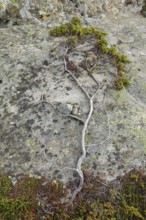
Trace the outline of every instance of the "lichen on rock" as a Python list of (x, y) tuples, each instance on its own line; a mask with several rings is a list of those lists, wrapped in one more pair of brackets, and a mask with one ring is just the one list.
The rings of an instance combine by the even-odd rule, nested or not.
[[(102, 1), (87, 1), (87, 17), (81, 16), (80, 9), (71, 2), (67, 5), (66, 1), (49, 1), (48, 5), (44, 6), (45, 1), (35, 1), (30, 1), (30, 6), (29, 13), (38, 20), (36, 23), (32, 20), (19, 18), (23, 23), (13, 23), (11, 26), (0, 24), (0, 69), (0, 102), (1, 106), (0, 113), (1, 120), (0, 125), (0, 140), (1, 144), (0, 155), (0, 171), (4, 171), (10, 174), (11, 178), (17, 179), (24, 174), (31, 175), (39, 177), (43, 175), (58, 181), (66, 182), (70, 179), (75, 179), (78, 177), (70, 170), (63, 170), (64, 167), (74, 168), (77, 160), (80, 154), (80, 136), (82, 129), (83, 123), (72, 119), (59, 116), (49, 104), (41, 103), (42, 95), (46, 101), (61, 105), (61, 113), (73, 114), (84, 118), (88, 112), (88, 106), (84, 96), (68, 74), (64, 70), (63, 56), (66, 50), (66, 45), (70, 47), (69, 66), (91, 95), (95, 88), (95, 84), (91, 84), (90, 76), (93, 74), (100, 83), (101, 88), (99, 93), (95, 100), (95, 109), (86, 134), (87, 156), (83, 165), (84, 170), (95, 173), (95, 175), (100, 172), (109, 180), (113, 180), (118, 176), (131, 169), (137, 167), (145, 168), (145, 150), (146, 142), (145, 138), (146, 126), (146, 117), (145, 113), (146, 103), (145, 95), (146, 89), (146, 78), (145, 71), (146, 65), (145, 58), (146, 54), (145, 43), (146, 36), (145, 31), (145, 18), (138, 14), (135, 16), (129, 12), (137, 1), (134, 1), (124, 6), (125, 1), (108, 1), (108, 4), (101, 7)], [(127, 70), (126, 74), (129, 78), (131, 83), (130, 87), (125, 88), (120, 78), (117, 83), (119, 88), (123, 88), (123, 90), (113, 90), (113, 84), (117, 68), (102, 55), (98, 54), (97, 48), (92, 47), (96, 45), (100, 45), (105, 53), (111, 53), (115, 58), (115, 63), (119, 68), (123, 69), (123, 65), (118, 65), (117, 60), (118, 59), (117, 50), (121, 54), (125, 54), (132, 61), (127, 66)], [(53, 37), (47, 33), (56, 27), (70, 22), (73, 16), (71, 14), (75, 9), (83, 24), (74, 21), (74, 31), (75, 35), (68, 36), (69, 29), (66, 36)], [(101, 42), (96, 42), (95, 36), (90, 36), (98, 30), (103, 30), (99, 33), (107, 32), (110, 35), (104, 36), (107, 41)], [(2, 3), (0, 9), (2, 13), (5, 13), (6, 6), (5, 1), (0, 1)], [(43, 19), (39, 17), (39, 10), (46, 13), (47, 19)], [(26, 2), (21, 0), (19, 8), (24, 8)], [(126, 57), (121, 55), (120, 59), (125, 62)], [(72, 3), (70, 14), (66, 14)], [(13, 18), (13, 13), (9, 13), (9, 19)], [(123, 77), (124, 84), (130, 83)], [(83, 36), (86, 31), (87, 36), (85, 41)], [(137, 11), (142, 6), (136, 6)], [(110, 42), (110, 52), (107, 46)], [(116, 13), (112, 12), (116, 9)], [(80, 5), (82, 8), (82, 1)]]

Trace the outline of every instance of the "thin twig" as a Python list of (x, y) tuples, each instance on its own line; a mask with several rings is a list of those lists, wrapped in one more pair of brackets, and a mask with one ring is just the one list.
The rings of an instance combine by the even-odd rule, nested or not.
[(64, 56), (64, 61), (65, 71), (69, 73), (75, 81), (77, 84), (81, 89), (88, 99), (90, 99), (90, 97), (88, 93), (85, 89), (81, 84), (79, 81), (71, 71), (67, 69), (67, 62), (65, 56), (67, 55), (68, 49), (68, 47)]

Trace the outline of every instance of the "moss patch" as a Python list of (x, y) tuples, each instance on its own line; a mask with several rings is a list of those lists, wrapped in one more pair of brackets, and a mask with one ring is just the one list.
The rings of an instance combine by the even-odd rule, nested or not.
[(70, 49), (75, 48), (76, 45), (84, 40), (85, 41), (87, 36), (88, 37), (93, 37), (96, 39), (96, 43), (95, 48), (99, 51), (101, 55), (106, 55), (112, 64), (114, 66), (117, 68), (117, 72), (115, 75), (114, 83), (114, 87), (119, 90), (124, 88), (124, 86), (128, 86), (131, 84), (130, 83), (129, 79), (125, 76), (126, 70), (125, 65), (130, 62), (127, 56), (124, 55), (119, 52), (115, 46), (108, 47), (108, 43), (105, 37), (107, 33), (94, 27), (88, 27), (82, 26), (80, 18), (76, 17), (73, 17), (71, 21), (71, 22), (66, 23), (54, 28), (50, 31), (50, 35), (51, 35), (55, 37), (60, 37), (64, 36), (67, 37), (67, 43), (69, 48), (70, 46)]
[(41, 179), (37, 179), (30, 177), (24, 177), (18, 180), (16, 184), (12, 186), (11, 180), (8, 176), (4, 174), (0, 176), (0, 219), (7, 220), (21, 220), (19, 219), (27, 220), (29, 219), (34, 220), (38, 220), (43, 217), (46, 220), (83, 220), (132, 220), (142, 220), (146, 219), (146, 209), (145, 205), (146, 189), (146, 176), (142, 170), (133, 170), (119, 178), (113, 183), (106, 184), (100, 177), (95, 177), (86, 173), (85, 174), (85, 183), (83, 189), (77, 196), (72, 205), (68, 206), (69, 197), (68, 190), (73, 191), (76, 186), (76, 182), (70, 182), (65, 186), (61, 183), (54, 180), (49, 181), (42, 177)]

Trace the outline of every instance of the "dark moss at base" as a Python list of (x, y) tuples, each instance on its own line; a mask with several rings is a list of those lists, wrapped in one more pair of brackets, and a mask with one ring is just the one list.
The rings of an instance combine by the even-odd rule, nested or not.
[(122, 220), (142, 220), (146, 219), (146, 176), (142, 170), (133, 170), (111, 183), (105, 184), (105, 182), (99, 178), (85, 173), (85, 181), (83, 189), (78, 195), (71, 206), (68, 206), (68, 196), (69, 188), (72, 192), (76, 186), (76, 182), (70, 182), (66, 187), (61, 183), (54, 181), (47, 181), (45, 178), (37, 179), (30, 177), (24, 177), (21, 179), (13, 186), (9, 177), (5, 175), (0, 175), (0, 219), (5, 220), (38, 220), (42, 219), (49, 220)]
[(93, 37), (96, 39), (96, 43), (95, 47), (98, 49), (99, 53), (107, 56), (110, 61), (117, 69), (117, 73), (115, 74), (114, 87), (114, 88), (119, 90), (124, 88), (124, 86), (128, 86), (131, 84), (130, 83), (129, 79), (125, 75), (126, 71), (126, 67), (125, 67), (127, 63), (130, 63), (128, 57), (120, 53), (115, 46), (108, 47), (108, 43), (105, 37), (107, 33), (94, 27), (86, 27), (82, 26), (80, 18), (76, 17), (73, 17), (71, 21), (71, 22), (66, 23), (54, 28), (50, 31), (50, 35), (57, 37), (66, 36), (67, 38), (67, 43), (69, 48), (71, 49), (76, 47), (77, 43), (79, 44), (81, 42), (86, 40), (86, 37)]

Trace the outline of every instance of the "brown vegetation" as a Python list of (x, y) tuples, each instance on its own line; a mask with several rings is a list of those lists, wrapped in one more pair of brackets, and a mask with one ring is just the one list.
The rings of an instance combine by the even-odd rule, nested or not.
[(18, 180), (18, 182), (13, 186), (11, 180), (7, 175), (0, 175), (0, 219), (5, 220), (29, 220), (27, 219), (36, 220), (42, 219), (49, 220), (88, 220), (140, 220), (144, 220), (146, 217), (146, 176), (142, 170), (133, 170), (122, 177), (118, 178), (113, 182), (108, 184), (99, 177), (95, 177), (84, 172), (85, 179), (84, 185), (81, 191), (70, 206), (68, 206), (69, 192), (73, 191), (76, 184), (76, 182), (71, 182), (66, 186), (56, 181), (49, 181), (42, 177), (41, 179), (36, 179), (32, 177), (24, 177)]

